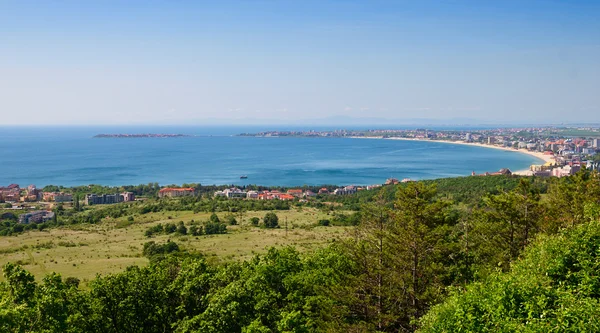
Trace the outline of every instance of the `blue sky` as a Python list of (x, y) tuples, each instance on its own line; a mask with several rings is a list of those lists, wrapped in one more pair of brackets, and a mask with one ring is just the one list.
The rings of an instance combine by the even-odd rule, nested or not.
[(490, 122), (552, 123), (571, 122), (600, 122), (600, 1), (250, 1), (0, 1), (0, 124), (191, 124), (241, 122), (292, 123), (304, 120), (338, 117), (404, 119), (438, 119), (467, 118)]

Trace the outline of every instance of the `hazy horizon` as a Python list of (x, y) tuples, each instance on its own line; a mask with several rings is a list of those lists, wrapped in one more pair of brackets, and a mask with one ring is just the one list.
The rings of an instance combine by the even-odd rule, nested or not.
[(600, 1), (512, 1), (492, 2), (470, 1), (437, 2), (431, 1), (327, 1), (278, 2), (270, 1), (169, 2), (115, 1), (89, 2), (67, 1), (61, 2), (11, 1), (0, 4), (0, 125), (305, 125), (346, 125), (393, 121), (393, 125), (444, 124), (563, 124), (600, 123)]

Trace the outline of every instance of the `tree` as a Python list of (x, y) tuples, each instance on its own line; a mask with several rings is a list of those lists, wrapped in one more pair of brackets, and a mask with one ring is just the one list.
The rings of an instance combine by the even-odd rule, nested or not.
[(456, 290), (442, 303), (432, 308), (420, 321), (422, 333), (434, 332), (600, 332), (600, 311), (598, 311), (598, 296), (600, 292), (599, 278), (597, 273), (600, 260), (600, 253), (597, 249), (600, 236), (600, 222), (592, 221), (560, 232), (552, 236), (538, 238), (513, 265), (509, 273), (495, 272), (482, 281), (470, 284), (463, 290)]
[(536, 189), (532, 187), (529, 181), (521, 178), (519, 185), (512, 191), (490, 196), (484, 199), (485, 206), (474, 214), (474, 223), (473, 232), (474, 248), (483, 262), (501, 266), (504, 270), (508, 269), (511, 262), (516, 259), (521, 252), (540, 229), (540, 221), (543, 215), (543, 208), (540, 204), (540, 196)]
[(201, 226), (200, 226), (193, 225), (189, 227), (189, 233), (194, 236), (197, 236), (202, 235), (203, 231), (203, 227)]
[(434, 186), (427, 186), (422, 183), (411, 183), (404, 187), (398, 187), (393, 209), (387, 205), (382, 196), (374, 203), (364, 207), (361, 212), (361, 221), (352, 240), (346, 243), (349, 255), (358, 266), (356, 278), (348, 280), (348, 287), (344, 287), (340, 301), (347, 302), (351, 312), (350, 318), (355, 318), (347, 330), (388, 331), (414, 331), (413, 320), (421, 315), (439, 297), (442, 286), (439, 276), (444, 264), (442, 260), (444, 247), (442, 240), (449, 234), (445, 211), (448, 204), (435, 199), (436, 191)]
[(164, 227), (164, 232), (168, 234), (176, 232), (177, 228), (177, 226), (175, 224), (171, 223), (166, 223)]
[(226, 218), (227, 224), (232, 225), (237, 225), (237, 221), (233, 215), (230, 214), (226, 216)]
[(216, 222), (212, 222), (208, 221), (204, 226), (204, 231), (206, 235), (217, 234), (224, 234), (227, 232), (227, 228), (225, 224), (224, 223)]
[(184, 224), (183, 221), (180, 221), (177, 228), (176, 232), (181, 235), (186, 235), (188, 230), (187, 229)]
[(266, 228), (276, 228), (279, 226), (278, 223), (279, 219), (277, 215), (273, 212), (269, 212), (267, 213), (266, 213), (263, 219), (263, 222)]
[(74, 194), (73, 199), (73, 209), (77, 212), (81, 211), (80, 210), (80, 203), (79, 194)]
[(7, 281), (9, 293), (14, 302), (18, 304), (25, 303), (31, 304), (34, 302), (33, 298), (36, 287), (35, 279), (33, 275), (18, 265), (8, 263), (4, 265), (3, 270), (4, 279)]
[(589, 170), (584, 168), (572, 176), (555, 179), (549, 190), (548, 199), (550, 214), (553, 218), (543, 225), (546, 232), (554, 233), (563, 228), (575, 226), (578, 223), (584, 222), (585, 206), (591, 204), (600, 204), (600, 176), (598, 172)]

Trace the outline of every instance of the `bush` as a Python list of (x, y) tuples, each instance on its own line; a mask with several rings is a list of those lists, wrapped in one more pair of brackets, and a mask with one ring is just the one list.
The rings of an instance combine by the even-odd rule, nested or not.
[(228, 215), (226, 218), (227, 224), (232, 225), (237, 225), (237, 221), (233, 215)]
[(78, 278), (74, 277), (67, 277), (64, 282), (65, 282), (66, 285), (77, 288), (79, 286), (80, 282), (80, 281)]
[(226, 225), (222, 223), (218, 222), (217, 223), (211, 222), (207, 222), (204, 227), (204, 228), (206, 235), (217, 234), (225, 234), (226, 232)]
[(329, 226), (330, 224), (330, 220), (326, 219), (322, 219), (318, 221), (318, 225), (321, 226)]
[(162, 255), (180, 251), (179, 250), (179, 246), (175, 242), (169, 241), (164, 244), (158, 244), (153, 241), (151, 241), (144, 244), (143, 255), (147, 257), (151, 257), (157, 255)]
[(169, 223), (164, 226), (164, 232), (168, 234), (173, 233), (177, 230), (177, 228), (174, 223)]
[(203, 234), (203, 227), (201, 226), (197, 226), (193, 225), (189, 227), (189, 234), (191, 234), (193, 236), (198, 236)]
[(251, 224), (255, 226), (259, 226), (258, 225), (260, 221), (261, 220), (257, 217), (252, 217), (250, 220)]
[(263, 222), (266, 228), (276, 228), (279, 226), (278, 223), (278, 216), (273, 212), (268, 212), (263, 219)]
[(181, 235), (186, 235), (187, 233), (187, 229), (184, 225), (183, 221), (181, 221), (178, 226), (176, 232)]
[(162, 224), (158, 224), (156, 225), (151, 227), (146, 230), (145, 235), (146, 237), (150, 237), (154, 235), (155, 234), (159, 234), (164, 232), (164, 229)]

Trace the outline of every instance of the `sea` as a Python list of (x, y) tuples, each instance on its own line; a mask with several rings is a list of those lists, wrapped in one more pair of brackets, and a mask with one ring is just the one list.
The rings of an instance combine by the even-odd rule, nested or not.
[[(197, 183), (205, 185), (245, 185), (252, 184), (269, 186), (336, 185), (362, 185), (383, 184), (387, 178), (409, 178), (415, 180), (467, 176), (473, 171), (477, 173), (493, 172), (503, 168), (522, 170), (539, 161), (534, 157), (514, 152), (478, 147), (430, 142), (374, 139), (282, 137), (258, 137), (236, 136), (241, 133), (252, 133), (269, 130), (332, 130), (336, 128), (265, 126), (217, 126), (75, 127), (5, 127), (0, 127), (0, 186), (16, 183), (23, 187), (32, 184), (41, 187), (48, 185), (73, 186), (95, 184), (113, 186), (158, 183), (162, 185)], [(93, 138), (97, 134), (119, 134), (154, 133), (187, 134), (191, 137), (161, 138)]]

